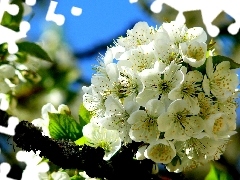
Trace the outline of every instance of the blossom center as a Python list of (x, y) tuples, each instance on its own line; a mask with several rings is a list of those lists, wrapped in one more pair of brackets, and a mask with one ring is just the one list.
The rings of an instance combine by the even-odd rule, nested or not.
[(187, 56), (191, 58), (196, 59), (198, 61), (204, 58), (204, 54), (205, 55), (202, 47), (197, 47), (199, 48), (195, 47), (192, 47), (190, 44), (188, 47)]

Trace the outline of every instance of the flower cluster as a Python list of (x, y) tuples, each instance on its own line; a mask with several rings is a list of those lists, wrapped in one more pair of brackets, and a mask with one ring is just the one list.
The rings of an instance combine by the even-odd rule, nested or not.
[[(229, 60), (219, 60), (221, 56), (214, 56), (214, 50), (207, 47), (207, 35), (201, 27), (188, 28), (183, 24), (173, 21), (169, 23), (164, 23), (158, 28), (149, 27), (146, 22), (139, 22), (132, 29), (127, 31), (127, 36), (118, 38), (112, 47), (108, 47), (105, 56), (101, 56), (100, 65), (96, 67), (96, 72), (92, 77), (90, 87), (83, 87), (83, 103), (85, 107), (92, 115), (91, 121), (92, 127), (104, 128), (113, 132), (114, 136), (118, 135), (123, 145), (134, 141), (142, 143), (136, 155), (137, 160), (147, 158), (157, 163), (164, 163), (169, 171), (179, 172), (196, 167), (211, 160), (217, 160), (223, 152), (231, 135), (235, 134), (236, 122), (236, 106), (235, 99), (237, 95), (238, 77)], [(84, 128), (84, 134), (91, 134), (89, 128)], [(97, 135), (94, 135), (94, 143), (99, 144), (96, 139)], [(116, 148), (112, 148), (112, 155), (116, 152)]]

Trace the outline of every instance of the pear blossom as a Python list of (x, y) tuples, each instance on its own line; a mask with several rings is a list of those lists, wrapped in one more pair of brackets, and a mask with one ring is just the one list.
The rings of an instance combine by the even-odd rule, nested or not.
[(107, 130), (106, 128), (98, 126), (98, 125), (92, 122), (93, 123), (89, 123), (83, 127), (82, 132), (83, 132), (83, 136), (87, 138), (87, 144), (94, 147), (100, 147), (104, 149), (105, 153), (104, 157), (103, 158), (104, 160), (108, 160), (120, 149), (121, 145), (121, 140), (119, 136), (119, 134), (117, 130)]
[(198, 101), (200, 109), (199, 114), (199, 116), (203, 118), (203, 119), (207, 119), (210, 115), (215, 113), (217, 110), (218, 112), (218, 110), (217, 106), (213, 105), (216, 103), (212, 100), (212, 98), (204, 94), (206, 93), (202, 92), (199, 92), (198, 95)]
[(200, 110), (200, 109), (197, 96), (198, 92), (201, 92), (201, 88), (199, 83), (202, 82), (203, 77), (201, 73), (199, 71), (193, 70), (195, 71), (189, 71), (186, 75), (186, 71), (185, 67), (182, 71), (184, 75), (184, 81), (179, 87), (174, 89), (168, 94), (168, 98), (172, 100), (180, 99), (184, 99), (187, 103), (190, 108), (192, 113), (194, 114), (198, 114)]
[(117, 40), (118, 45), (122, 46), (123, 47), (127, 50), (128, 50), (133, 47), (135, 47), (135, 48), (141, 45), (145, 45), (150, 43), (154, 38), (156, 31), (154, 28), (147, 26), (149, 25), (145, 22), (137, 22), (133, 28), (133, 29), (127, 31), (127, 37), (121, 37), (118, 39)]
[(100, 124), (107, 129), (112, 130), (117, 130), (122, 141), (126, 143), (128, 143), (132, 141), (129, 136), (130, 125), (127, 121), (131, 113), (138, 110), (139, 109), (139, 105), (135, 102), (133, 100), (131, 97), (126, 98), (122, 105), (118, 99), (113, 98), (113, 96), (109, 96), (106, 100), (105, 102), (106, 110), (105, 114), (103, 118), (99, 118), (99, 121), (96, 121)]
[(221, 149), (222, 150), (224, 150), (226, 144), (226, 140), (217, 140), (217, 141), (205, 136), (201, 137), (203, 138), (191, 138), (185, 141), (179, 141), (174, 144), (176, 148), (176, 154), (177, 154), (171, 163), (167, 164), (166, 168), (171, 172), (175, 172), (188, 171), (193, 169), (207, 162), (213, 160), (217, 160), (219, 157)]
[[(173, 21), (154, 28), (143, 22), (139, 22), (131, 29), (127, 31), (127, 36), (118, 38), (101, 58), (100, 65), (96, 67), (96, 71), (91, 80), (91, 86), (84, 88), (83, 103), (87, 110), (91, 112), (92, 118), (89, 125), (84, 126), (84, 133), (92, 146), (105, 148), (105, 159), (109, 159), (119, 149), (121, 145), (136, 142), (142, 143), (138, 148), (135, 158), (137, 160), (149, 159), (156, 163), (163, 163), (170, 172), (177, 172), (190, 170), (210, 161), (219, 159), (225, 149), (230, 137), (235, 134), (236, 124), (236, 104), (235, 100), (238, 96), (238, 78), (227, 58), (215, 56), (212, 50), (207, 50), (207, 35), (203, 28), (198, 27), (188, 28), (184, 23)], [(103, 135), (95, 134), (108, 134), (111, 130), (113, 134), (110, 140)], [(217, 59), (212, 60), (213, 55)], [(156, 173), (156, 167), (152, 168)]]
[(153, 99), (149, 101), (148, 101), (146, 105), (146, 109), (144, 110), (138, 110), (132, 113), (129, 118), (127, 123), (131, 124), (131, 127), (129, 133), (131, 139), (138, 142), (142, 141), (146, 142), (150, 142), (155, 141), (157, 140), (160, 134), (160, 130), (159, 132), (158, 127), (157, 119), (165, 110), (164, 104), (161, 101)]
[(179, 65), (178, 65), (173, 62), (171, 62), (171, 64), (167, 66), (161, 63), (156, 63), (153, 69), (147, 69), (141, 72), (140, 75), (142, 81), (144, 86), (143, 91), (140, 92), (137, 97), (137, 101), (139, 104), (144, 106), (144, 104), (148, 101), (152, 99), (157, 99), (160, 97), (167, 97), (169, 92), (180, 85), (183, 81), (183, 77), (184, 77)]
[(184, 141), (194, 136), (200, 135), (203, 130), (203, 124), (204, 122), (202, 118), (198, 116), (192, 115), (190, 108), (186, 102), (187, 101), (181, 100), (174, 100), (169, 106), (166, 112), (162, 113), (158, 118), (157, 123), (158, 121), (158, 127), (159, 131), (164, 132), (165, 132), (164, 137), (168, 140), (177, 139), (175, 140)]
[(229, 128), (229, 130), (235, 130), (236, 128), (236, 120), (237, 116), (236, 111), (237, 105), (233, 98), (234, 97), (232, 97), (228, 98), (226, 101), (222, 102), (219, 102), (219, 101), (216, 103), (217, 107), (218, 108), (220, 112), (224, 113), (226, 116), (227, 123)]
[(218, 112), (216, 113), (211, 115), (205, 122), (205, 128), (204, 128), (206, 132), (209, 136), (210, 137), (217, 140), (218, 139), (222, 139), (227, 138), (236, 133), (236, 131), (231, 131), (229, 128), (227, 116), (223, 113), (222, 112)]
[(172, 21), (169, 23), (163, 23), (160, 29), (160, 31), (166, 32), (168, 35), (171, 41), (175, 44), (179, 44), (184, 42), (191, 41), (205, 42), (207, 39), (207, 35), (205, 31), (200, 27), (196, 27), (188, 29), (185, 24), (183, 24), (177, 21)]
[(51, 176), (53, 179), (54, 180), (70, 180), (70, 179), (69, 175), (65, 172), (62, 172), (58, 171), (59, 172), (53, 172), (51, 175)]
[(102, 96), (97, 92), (94, 89), (93, 85), (89, 86), (90, 87), (83, 86), (82, 89), (84, 93), (83, 98), (83, 104), (86, 109), (92, 113), (93, 117), (102, 117), (105, 112), (104, 100)]
[[(154, 45), (153, 45), (155, 50), (156, 58), (165, 63), (168, 65), (173, 61), (177, 62), (175, 63), (181, 62), (182, 59), (180, 55), (180, 51), (177, 45), (176, 45), (169, 40), (171, 39), (157, 39), (154, 41)], [(166, 36), (167, 35), (163, 36), (166, 37)]]
[(108, 95), (113, 95), (121, 99), (133, 94), (137, 94), (140, 89), (141, 91), (141, 82), (138, 77), (138, 75), (133, 72), (130, 68), (126, 67), (120, 67), (118, 68), (116, 64), (112, 63), (111, 63), (106, 66), (107, 72), (107, 76), (97, 75), (97, 74), (93, 76), (91, 80), (93, 85), (94, 91), (100, 93), (103, 98), (106, 99)]
[(199, 67), (205, 63), (206, 57), (207, 47), (206, 43), (202, 42), (192, 41), (194, 42), (186, 43), (181, 43), (180, 46), (181, 51), (180, 51), (183, 58), (183, 61), (187, 63), (193, 67)]
[(218, 64), (214, 70), (212, 59), (210, 56), (207, 60), (206, 67), (206, 71), (207, 75), (204, 76), (203, 84), (202, 85), (204, 90), (207, 95), (210, 95), (210, 91), (218, 100), (223, 101), (230, 97), (230, 96), (234, 94), (235, 90), (239, 83), (238, 81), (238, 77), (234, 70), (230, 69), (230, 62), (226, 61), (224, 61)]
[(144, 45), (146, 46), (142, 46), (138, 47), (135, 49), (130, 50), (122, 54), (120, 58), (117, 60), (119, 60), (117, 64), (119, 65), (117, 66), (126, 66), (130, 68), (134, 71), (140, 72), (144, 70), (145, 69), (149, 69), (153, 68), (155, 61), (156, 63), (156, 58), (152, 46)]
[(172, 160), (176, 155), (176, 151), (174, 146), (172, 142), (163, 139), (159, 139), (159, 140), (152, 143), (150, 143), (150, 144), (147, 149), (146, 149), (144, 153), (145, 157), (152, 160), (157, 163), (162, 163), (167, 164), (171, 162)]

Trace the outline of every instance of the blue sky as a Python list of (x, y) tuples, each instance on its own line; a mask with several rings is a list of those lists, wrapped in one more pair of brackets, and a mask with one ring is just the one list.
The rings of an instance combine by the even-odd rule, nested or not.
[[(57, 0), (58, 4), (55, 13), (58, 14), (63, 14), (65, 17), (65, 22), (63, 26), (63, 33), (65, 41), (70, 45), (74, 52), (84, 51), (89, 49), (95, 46), (105, 42), (111, 40), (121, 33), (126, 33), (127, 28), (139, 21), (145, 21), (149, 23), (149, 25), (156, 26), (157, 22), (146, 14), (137, 3), (130, 4), (128, 0), (107, 0), (109, 1), (101, 0), (93, 0), (89, 1), (83, 0)], [(45, 18), (47, 11), (48, 6), (43, 7), (39, 7), (39, 4), (32, 7), (36, 15), (30, 20), (31, 28), (28, 34), (28, 38), (31, 40), (36, 41), (41, 33), (45, 30), (45, 28), (56, 23), (52, 22), (47, 22)], [(93, 56), (86, 59), (81, 59), (78, 64), (81, 68), (83, 77), (90, 81), (93, 72), (92, 69), (92, 65), (97, 64), (96, 57), (97, 59), (97, 54)], [(72, 16), (71, 11), (72, 6), (74, 6), (82, 8), (82, 14), (79, 16)], [(103, 54), (105, 52), (99, 52)]]

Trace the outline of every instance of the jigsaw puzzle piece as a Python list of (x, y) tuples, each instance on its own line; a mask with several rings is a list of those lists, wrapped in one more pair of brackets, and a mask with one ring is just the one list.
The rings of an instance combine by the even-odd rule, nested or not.
[(0, 133), (1, 133), (13, 136), (14, 134), (15, 136), (15, 129), (16, 127), (19, 123), (19, 119), (16, 117), (10, 117), (8, 120), (8, 127), (6, 127), (0, 126)]
[(82, 13), (82, 9), (78, 7), (73, 6), (71, 9), (71, 14), (75, 16), (80, 16)]
[(36, 4), (36, 0), (26, 0), (25, 3), (30, 6), (34, 6)]
[(15, 4), (10, 4), (9, 0), (0, 0), (0, 23), (2, 20), (2, 18), (4, 14), (4, 12), (7, 12), (12, 15), (17, 15), (19, 11), (19, 7)]
[(56, 23), (56, 24), (60, 26), (64, 24), (65, 20), (65, 19), (64, 15), (60, 14), (55, 14), (55, 10), (57, 6), (58, 2), (54, 1), (51, 1), (49, 6), (47, 14), (45, 19), (47, 20), (45, 21), (52, 21)]
[(0, 166), (0, 179), (3, 180), (15, 180), (17, 179), (13, 179), (8, 177), (7, 176), (10, 171), (11, 167), (8, 163), (4, 162), (5, 163), (1, 163)]

